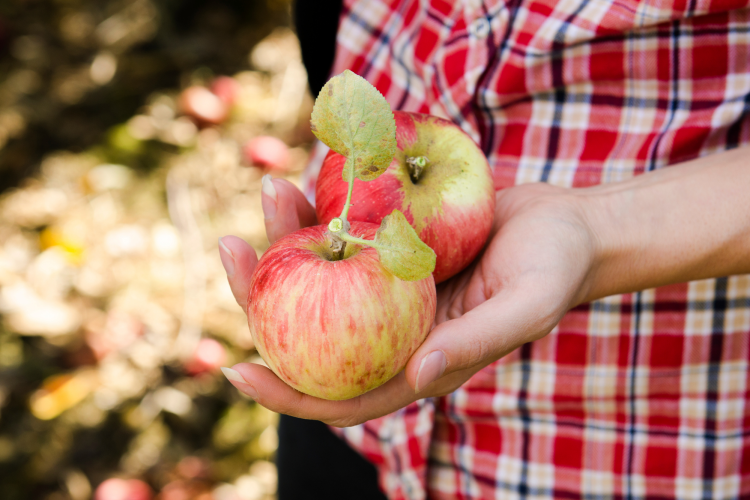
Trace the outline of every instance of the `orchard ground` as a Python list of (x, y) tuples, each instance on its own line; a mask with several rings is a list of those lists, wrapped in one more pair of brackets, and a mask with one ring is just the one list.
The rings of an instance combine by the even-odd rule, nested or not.
[[(21, 1), (0, 5), (0, 58), (9, 70), (0, 80), (0, 252), (0, 478), (3, 499), (108, 500), (128, 488), (145, 499), (255, 500), (275, 498), (276, 416), (242, 396), (227, 383), (217, 368), (257, 357), (243, 314), (232, 298), (217, 252), (217, 237), (236, 233), (262, 252), (267, 246), (260, 201), (260, 178), (273, 166), (274, 174), (298, 183), (313, 138), (306, 126), (312, 106), (295, 36), (281, 25), (289, 22), (286, 2), (248, 2), (248, 8), (267, 24), (233, 23), (233, 2), (219, 3), (210, 12), (198, 4), (171, 14), (167, 2), (144, 0), (126, 3), (81, 1), (64, 11), (49, 6), (49, 15), (21, 10)], [(196, 119), (180, 106), (180, 91), (191, 86), (213, 88), (222, 103), (236, 90), (224, 122), (212, 125)], [(287, 148), (283, 160), (254, 167), (244, 153), (249, 140), (263, 136), (278, 137)], [(185, 29), (172, 27), (172, 14), (187, 24)], [(236, 84), (214, 81), (220, 75), (231, 76)], [(191, 47), (190, 54), (176, 53), (174, 47)], [(123, 37), (113, 39), (116, 26)]]

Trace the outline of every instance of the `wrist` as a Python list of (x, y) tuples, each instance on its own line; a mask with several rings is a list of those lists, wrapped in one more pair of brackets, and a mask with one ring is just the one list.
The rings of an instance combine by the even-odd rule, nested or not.
[(584, 301), (671, 284), (750, 272), (750, 203), (746, 193), (750, 178), (745, 159), (748, 152), (746, 148), (706, 157), (641, 175), (626, 181), (573, 190), (594, 242), (593, 262)]
[(590, 235), (592, 245), (590, 269), (583, 288), (580, 304), (618, 293), (630, 287), (624, 280), (633, 276), (628, 276), (627, 263), (640, 260), (638, 236), (645, 237), (646, 227), (641, 231), (633, 230), (629, 225), (634, 221), (628, 216), (631, 194), (624, 190), (602, 189), (597, 188), (574, 189), (575, 200)]
[[(600, 268), (605, 261), (607, 244), (603, 241), (606, 225), (602, 220), (600, 204), (604, 201), (590, 196), (588, 190), (564, 188), (539, 183), (527, 184), (498, 192), (497, 203), (496, 227), (499, 231), (508, 221), (519, 217), (527, 223), (524, 227), (530, 228), (536, 225), (539, 219), (543, 220), (544, 235), (535, 235), (533, 231), (525, 236), (529, 239), (539, 238), (547, 242), (546, 247), (553, 250), (556, 254), (554, 259), (550, 257), (538, 257), (534, 264), (544, 268), (548, 263), (546, 259), (555, 260), (560, 257), (565, 261), (566, 281), (568, 288), (561, 299), (561, 306), (566, 310), (591, 300), (599, 285)], [(525, 220), (525, 214), (533, 214), (533, 220)]]

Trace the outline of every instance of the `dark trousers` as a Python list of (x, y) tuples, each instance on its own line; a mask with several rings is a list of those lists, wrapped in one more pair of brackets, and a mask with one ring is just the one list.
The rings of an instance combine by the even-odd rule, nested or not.
[(279, 424), (279, 446), (277, 451), (278, 483), (278, 500), (387, 500), (377, 485), (377, 475), (375, 467), (330, 431), (326, 425), (318, 421), (304, 420), (282, 415)]

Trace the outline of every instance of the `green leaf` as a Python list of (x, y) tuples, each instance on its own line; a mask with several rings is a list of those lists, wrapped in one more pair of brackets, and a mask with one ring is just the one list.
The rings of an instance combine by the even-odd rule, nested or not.
[(374, 247), (377, 251), (382, 265), (398, 278), (407, 281), (416, 281), (426, 278), (435, 270), (436, 256), (432, 249), (419, 239), (417, 234), (400, 211), (394, 210), (390, 215), (386, 216), (376, 234)]
[(368, 81), (346, 69), (342, 74), (335, 76), (326, 83), (316, 100), (311, 119), (312, 132), (331, 149), (348, 158), (343, 173), (344, 180), (348, 182), (353, 164), (355, 177), (367, 182), (375, 179), (387, 169), (396, 153), (395, 120), (389, 105), (385, 99)]

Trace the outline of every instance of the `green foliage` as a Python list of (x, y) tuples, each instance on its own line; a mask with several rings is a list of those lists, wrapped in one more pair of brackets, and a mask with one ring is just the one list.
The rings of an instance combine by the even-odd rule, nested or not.
[(342, 74), (336, 76), (329, 80), (318, 95), (312, 114), (311, 122), (314, 134), (332, 149), (348, 158), (343, 173), (344, 180), (349, 182), (352, 171), (355, 177), (364, 181), (374, 180), (387, 169), (396, 152), (395, 120), (389, 105), (383, 97), (368, 81), (346, 69)]
[(400, 211), (395, 210), (384, 218), (375, 238), (375, 247), (378, 252), (380, 260), (384, 267), (400, 279), (407, 281), (416, 281), (426, 278), (434, 271), (436, 263), (436, 253), (422, 241)]
[[(396, 153), (395, 119), (387, 101), (368, 81), (348, 70), (328, 80), (316, 100), (311, 119), (313, 133), (332, 149), (347, 158), (343, 173), (343, 180), (349, 183), (348, 196), (339, 220), (346, 225), (346, 216), (350, 205), (354, 177), (366, 182), (374, 180), (387, 169)], [(416, 281), (426, 278), (434, 271), (436, 260), (435, 252), (422, 241), (400, 211), (396, 210), (384, 219), (374, 241), (351, 237), (346, 230), (330, 233), (335, 242), (343, 240), (375, 247), (383, 266), (400, 279), (407, 281)]]

